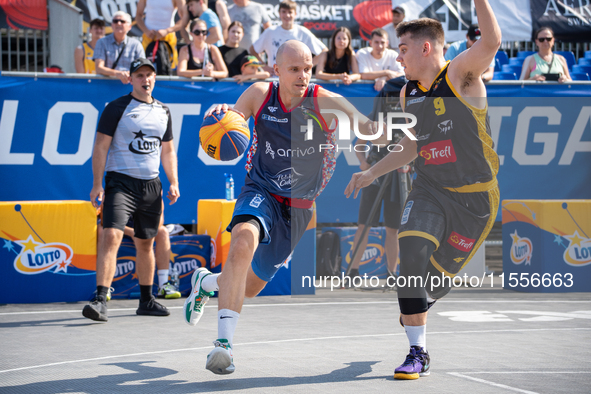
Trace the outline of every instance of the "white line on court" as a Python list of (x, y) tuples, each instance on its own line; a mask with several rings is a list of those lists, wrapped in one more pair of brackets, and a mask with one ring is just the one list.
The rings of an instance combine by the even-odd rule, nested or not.
[[(292, 303), (258, 304), (244, 304), (243, 307), (274, 307), (278, 306), (282, 307), (289, 306), (315, 306), (338, 305), (346, 306), (355, 305), (388, 304), (398, 304), (397, 300), (392, 301), (362, 301), (322, 302)], [(582, 300), (566, 300), (562, 301), (558, 300), (481, 300), (474, 299), (468, 300), (456, 300), (450, 299), (438, 301), (443, 304), (454, 303), (481, 304), (492, 303), (514, 304), (525, 303), (533, 303), (540, 304), (544, 303), (591, 304), (591, 300), (586, 301)], [(8, 312), (0, 313), (0, 316), (11, 315), (43, 314), (56, 313), (81, 313), (81, 309), (75, 309), (73, 310), (62, 310), (34, 311)], [(134, 311), (138, 308), (115, 308), (107, 310), (110, 312), (129, 311)], [(182, 309), (182, 306), (166, 307), (169, 309)], [(217, 305), (208, 305), (204, 308), (217, 308)]]
[[(67, 361), (38, 365), (17, 368), (5, 370), (0, 370), (0, 373), (12, 372), (16, 371), (33, 369), (60, 365), (77, 363), (91, 361), (96, 361), (127, 357), (161, 354), (186, 351), (210, 349), (211, 345), (206, 347), (166, 350), (118, 355)], [(312, 338), (301, 338), (278, 340), (250, 342), (232, 345), (234, 346), (243, 346), (282, 343), (312, 341), (325, 340), (359, 338), (402, 336), (407, 334), (403, 333), (371, 334), (363, 335), (341, 336), (320, 337)], [(553, 329), (549, 328), (547, 329), (516, 329), (494, 330), (455, 331), (432, 332), (427, 335), (463, 334), (478, 333), (522, 332), (547, 331), (572, 331), (591, 330), (591, 328), (563, 328)]]
[(478, 371), (472, 372), (463, 372), (469, 374), (512, 374), (510, 375), (517, 374), (591, 374), (591, 371)]
[(526, 394), (539, 394), (536, 392), (528, 391), (513, 387), (502, 384), (492, 382), (482, 379), (469, 376), (455, 372), (448, 372), (448, 374), (454, 376), (466, 379), (496, 387), (502, 388), (513, 391)]

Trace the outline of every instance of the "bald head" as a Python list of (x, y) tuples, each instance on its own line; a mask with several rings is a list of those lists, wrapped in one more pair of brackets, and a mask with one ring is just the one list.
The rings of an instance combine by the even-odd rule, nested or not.
[(310, 50), (308, 46), (299, 41), (293, 40), (289, 40), (281, 45), (277, 50), (276, 59), (276, 63), (278, 64), (282, 63), (284, 59), (294, 57), (294, 56), (299, 57), (303, 59), (312, 59), (312, 55)]

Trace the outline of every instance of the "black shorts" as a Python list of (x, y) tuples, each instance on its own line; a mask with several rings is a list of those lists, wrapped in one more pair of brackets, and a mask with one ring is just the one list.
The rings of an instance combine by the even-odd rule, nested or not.
[(425, 238), (435, 243), (436, 249), (429, 261), (440, 272), (452, 277), (458, 273), (473, 256), (487, 236), (495, 221), (499, 204), (499, 190), (495, 180), (491, 184), (490, 190), (466, 193), (453, 192), (446, 189), (416, 186), (416, 182), (406, 201), (405, 207), (402, 214), (399, 238), (410, 236), (417, 236)]
[(103, 204), (103, 228), (115, 228), (123, 231), (129, 219), (132, 218), (134, 223), (134, 237), (142, 239), (154, 238), (157, 234), (162, 212), (162, 202), (161, 198), (162, 186), (159, 178), (148, 180), (137, 179), (126, 175), (114, 172), (108, 172), (105, 177), (105, 198)]
[[(400, 228), (401, 210), (398, 176), (398, 172), (394, 171), (392, 181), (387, 185), (381, 200), (380, 206), (370, 223), (371, 228), (379, 225), (380, 211), (383, 203), (384, 215), (384, 223), (386, 227), (396, 229)], [(374, 184), (362, 189), (361, 194), (358, 219), (358, 224), (365, 224), (378, 194), (380, 186)]]

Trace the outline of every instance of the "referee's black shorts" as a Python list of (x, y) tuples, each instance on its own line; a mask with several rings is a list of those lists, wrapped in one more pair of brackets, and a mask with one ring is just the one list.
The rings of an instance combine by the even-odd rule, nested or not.
[(161, 198), (162, 186), (159, 178), (148, 180), (137, 179), (117, 172), (107, 172), (105, 179), (105, 198), (103, 204), (103, 228), (115, 228), (123, 231), (128, 220), (132, 217), (134, 224), (134, 237), (142, 239), (154, 238), (157, 234), (162, 212), (162, 202)]
[[(383, 203), (384, 215), (384, 226), (394, 229), (399, 229), (401, 217), (401, 209), (398, 176), (398, 172), (395, 171), (379, 203), (380, 208), (376, 212), (369, 224), (372, 228), (379, 225), (381, 206)], [(358, 224), (365, 224), (370, 213), (373, 205), (376, 200), (380, 186), (372, 183), (370, 186), (362, 189), (361, 194), (358, 218)], [(384, 175), (381, 179), (382, 181), (385, 177)]]

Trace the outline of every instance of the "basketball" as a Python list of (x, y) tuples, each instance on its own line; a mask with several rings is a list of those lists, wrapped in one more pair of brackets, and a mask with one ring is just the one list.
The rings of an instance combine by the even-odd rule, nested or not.
[(200, 129), (199, 137), (202, 148), (209, 156), (216, 160), (227, 161), (235, 159), (242, 155), (248, 146), (250, 138), (250, 131), (247, 123), (241, 115), (234, 111), (230, 110), (218, 114), (214, 113), (204, 119)]

